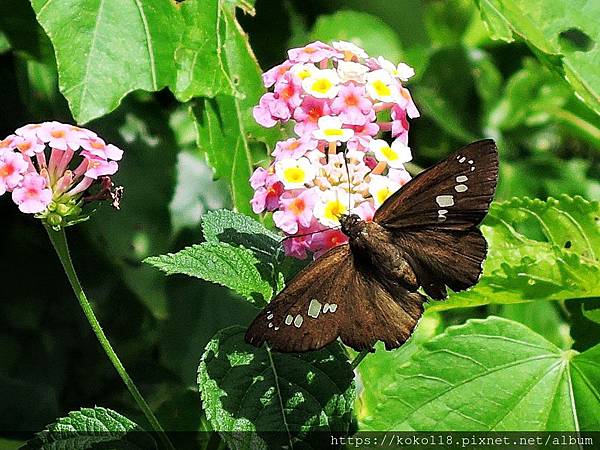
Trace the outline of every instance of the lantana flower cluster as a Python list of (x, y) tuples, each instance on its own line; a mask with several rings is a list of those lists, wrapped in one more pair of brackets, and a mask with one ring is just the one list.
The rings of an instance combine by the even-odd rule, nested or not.
[(343, 214), (355, 213), (368, 222), (372, 220), (375, 210), (391, 195), (411, 178), (403, 165), (413, 158), (408, 143), (409, 118), (419, 117), (419, 113), (404, 82), (414, 75), (413, 69), (404, 63), (396, 65), (382, 57), (372, 58), (361, 48), (349, 42), (339, 41), (329, 45), (318, 41), (303, 47), (289, 50), (287, 60), (263, 74), (263, 83), (270, 91), (263, 95), (253, 112), (256, 121), (266, 127), (293, 122), (294, 137), (277, 143), (272, 153), (273, 159), (267, 169), (257, 168), (249, 181), (255, 192), (251, 203), (255, 213), (272, 212), (274, 222), (289, 238), (284, 241), (285, 254), (303, 259), (311, 251), (315, 257), (348, 240), (339, 229), (339, 217)]
[[(78, 127), (53, 121), (23, 126), (0, 142), (0, 196), (6, 193), (11, 193), (12, 199), (21, 212), (35, 215), (55, 228), (64, 227), (85, 219), (82, 210), (83, 202), (94, 200), (112, 199), (114, 206), (118, 206), (119, 189), (114, 190), (110, 177), (118, 171), (118, 162), (122, 157), (123, 151), (112, 144), (108, 144), (92, 131)], [(94, 185), (99, 187), (92, 192)]]

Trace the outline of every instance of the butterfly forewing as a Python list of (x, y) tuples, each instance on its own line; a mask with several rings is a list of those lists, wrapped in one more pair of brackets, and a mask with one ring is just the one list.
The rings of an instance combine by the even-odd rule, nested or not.
[(422, 172), (389, 198), (375, 213), (374, 220), (388, 229), (433, 226), (437, 229), (466, 230), (480, 223), (486, 215), (495, 191), (498, 173), (498, 156), (495, 143), (491, 140), (483, 140), (465, 146), (445, 160)]
[(403, 344), (410, 335), (422, 313), (425, 298), (420, 294), (411, 292), (397, 285), (385, 286), (369, 274), (363, 264), (356, 261), (347, 244), (331, 250), (298, 274), (282, 292), (259, 314), (246, 333), (246, 341), (257, 346), (265, 342), (273, 349), (286, 352), (298, 352), (318, 349), (333, 341), (339, 336), (345, 344), (357, 350), (371, 348), (378, 339), (384, 341), (387, 348), (396, 348)]

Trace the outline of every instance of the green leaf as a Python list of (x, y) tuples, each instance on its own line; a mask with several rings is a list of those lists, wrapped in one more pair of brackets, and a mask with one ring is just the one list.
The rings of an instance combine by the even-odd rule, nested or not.
[(278, 129), (265, 129), (256, 123), (252, 115), (252, 108), (258, 104), (260, 96), (264, 91), (260, 75), (260, 69), (249, 46), (246, 36), (235, 19), (234, 11), (223, 6), (220, 25), (225, 32), (224, 51), (226, 62), (226, 70), (241, 96), (237, 97), (220, 95), (213, 99), (199, 99), (192, 110), (196, 120), (198, 146), (205, 155), (209, 164), (214, 170), (216, 178), (223, 179), (228, 185), (234, 206), (240, 212), (251, 213), (250, 201), (253, 194), (249, 181), (256, 160), (266, 158), (266, 152), (264, 146), (251, 141), (262, 141), (271, 147), (280, 135)]
[(182, 26), (182, 20), (174, 2), (162, 1), (143, 2), (114, 0), (99, 1), (95, 0), (68, 0), (57, 2), (42, 0), (31, 0), (38, 20), (52, 41), (56, 54), (61, 92), (67, 99), (74, 118), (81, 124), (112, 111), (126, 94), (137, 89), (156, 91), (173, 82), (175, 71), (175, 64), (173, 56)]
[(283, 259), (283, 249), (280, 236), (264, 227), (261, 223), (245, 215), (228, 210), (209, 211), (203, 218), (202, 225), (204, 236), (207, 242), (222, 242), (236, 246), (241, 246), (251, 250), (259, 262), (258, 268), (260, 272), (273, 288), (274, 292), (278, 292), (282, 287), (284, 273), (288, 274), (294, 267), (290, 267), (290, 258)]
[[(268, 242), (267, 248), (273, 247), (278, 245), (281, 238), (279, 235), (267, 229), (259, 222), (248, 216), (224, 209), (214, 211), (209, 211), (203, 218), (202, 227), (205, 239), (209, 242), (223, 242), (245, 244), (256, 235)], [(233, 234), (238, 234), (247, 238), (242, 240)]]
[(205, 1), (195, 0), (187, 0), (180, 5), (182, 19), (184, 23), (184, 32), (180, 42), (175, 50), (175, 60), (178, 67), (174, 93), (182, 103), (198, 96), (213, 97), (218, 94), (235, 95), (235, 89), (224, 67), (224, 62), (221, 57), (222, 39), (222, 32), (219, 28), (220, 22), (219, 15), (221, 14), (220, 1), (216, 0)]
[(407, 342), (398, 349), (387, 351), (381, 341), (375, 344), (376, 353), (367, 355), (357, 368), (363, 387), (356, 403), (357, 415), (361, 421), (368, 423), (376, 419), (373, 415), (375, 406), (387, 401), (389, 394), (386, 389), (397, 380), (396, 369), (407, 364), (413, 354), (419, 350), (420, 346), (434, 337), (440, 324), (439, 314), (427, 311), (419, 321), (417, 327)]
[(600, 394), (597, 387), (600, 383), (600, 345), (580, 354), (573, 350), (562, 351), (551, 343), (521, 324), (495, 317), (484, 320), (469, 320), (465, 325), (448, 328), (445, 333), (424, 344), (412, 357), (409, 363), (399, 367), (388, 367), (394, 376), (383, 388), (386, 398), (375, 404), (365, 405), (369, 414), (361, 416), (365, 429), (379, 430), (456, 431), (591, 431), (597, 429), (600, 422)]
[(541, 54), (541, 60), (557, 70), (571, 85), (580, 98), (599, 114), (600, 112), (600, 74), (597, 69), (600, 58), (600, 29), (597, 25), (597, 18), (600, 14), (600, 3), (592, 1), (565, 2), (561, 0), (477, 0), (483, 17), (494, 38), (511, 42), (515, 34)]
[[(198, 382), (206, 414), (215, 430), (219, 431), (229, 447), (237, 449), (295, 447), (300, 443), (317, 448), (322, 435), (311, 438), (310, 432), (317, 431), (348, 433), (352, 419), (351, 412), (355, 394), (354, 375), (341, 346), (335, 343), (319, 351), (296, 354), (271, 352), (267, 347), (257, 348), (244, 343), (245, 328), (231, 327), (219, 332), (208, 345), (200, 363), (198, 371)], [(233, 431), (245, 432), (236, 435)]]
[(225, 286), (251, 301), (261, 303), (260, 299), (256, 298), (256, 294), (260, 294), (264, 303), (270, 299), (273, 293), (271, 285), (264, 280), (257, 266), (259, 262), (251, 251), (242, 247), (237, 247), (224, 243), (205, 242), (201, 244), (188, 247), (175, 254), (170, 254), (147, 258), (145, 262), (163, 271), (168, 275), (175, 274), (185, 274)]
[(393, 62), (400, 62), (403, 54), (398, 37), (394, 30), (379, 18), (363, 12), (348, 10), (343, 10), (330, 15), (320, 15), (311, 31), (309, 41), (319, 40), (328, 43), (338, 40), (350, 41), (361, 47), (370, 55), (376, 57), (381, 55)]
[(48, 425), (44, 431), (37, 433), (36, 438), (27, 443), (26, 449), (66, 449), (75, 450), (93, 448), (105, 448), (129, 450), (157, 448), (153, 438), (132, 421), (112, 410), (100, 407), (93, 407), (71, 412), (65, 417), (58, 419), (55, 423)]
[(600, 296), (600, 203), (589, 202), (580, 197), (562, 196), (558, 199), (550, 198), (546, 201), (518, 198), (506, 202), (493, 204), (482, 228), (489, 245), (488, 256), (484, 264), (484, 275), (478, 284), (469, 291), (452, 294), (448, 301), (436, 302), (431, 305), (431, 309), (438, 310), (494, 303), (511, 303), (545, 299), (556, 300)]
[(197, 96), (213, 97), (219, 94), (233, 95), (236, 91), (221, 54), (224, 43), (224, 34), (220, 27), (221, 2), (214, 0), (207, 1), (189, 0), (179, 5), (175, 2), (154, 0), (144, 2), (111, 0), (99, 2), (95, 0), (55, 2), (31, 0), (37, 17), (53, 44), (57, 60), (61, 92), (67, 99), (74, 118), (81, 124), (113, 111), (127, 94), (135, 90), (157, 91), (169, 86), (181, 102)]
[(508, 304), (499, 306), (497, 315), (504, 318), (522, 323), (532, 330), (545, 338), (561, 349), (566, 349), (571, 347), (573, 341), (569, 334), (569, 326), (561, 316), (558, 302), (528, 302), (530, 303)]
[[(557, 75), (531, 58), (524, 59), (523, 67), (509, 78), (502, 93), (500, 86), (496, 86), (496, 95), (501, 95), (498, 101), (487, 111), (486, 128), (493, 134), (498, 134), (500, 129), (504, 133), (514, 130), (518, 131), (524, 127), (532, 128), (560, 123), (565, 126), (575, 135), (588, 141), (593, 145), (600, 146), (600, 117), (591, 110), (583, 103), (577, 99), (571, 88)], [(527, 141), (530, 137), (528, 132), (522, 136), (516, 135), (521, 140)]]

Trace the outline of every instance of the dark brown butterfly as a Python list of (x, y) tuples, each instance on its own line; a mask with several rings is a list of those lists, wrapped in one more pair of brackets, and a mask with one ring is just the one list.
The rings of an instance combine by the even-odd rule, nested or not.
[(426, 297), (417, 291), (420, 286), (427, 295), (435, 299), (447, 298), (446, 286), (456, 292), (471, 288), (479, 279), (488, 244), (477, 227), (486, 215), (496, 187), (498, 174), (498, 153), (493, 140), (482, 140), (466, 146), (445, 160), (422, 172), (384, 202), (377, 211), (372, 222), (363, 222), (355, 213), (340, 218), (342, 230), (349, 238), (349, 243), (334, 248), (300, 272), (288, 285), (256, 318), (246, 333), (246, 342), (258, 346), (266, 341), (272, 349), (285, 352), (299, 352), (318, 349), (340, 337), (343, 343), (357, 350), (369, 349), (379, 340), (383, 341), (387, 349), (398, 348), (408, 339), (422, 314)]

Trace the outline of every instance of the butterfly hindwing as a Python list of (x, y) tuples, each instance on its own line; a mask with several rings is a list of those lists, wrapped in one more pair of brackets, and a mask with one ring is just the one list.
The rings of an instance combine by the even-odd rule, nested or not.
[(487, 254), (487, 242), (478, 228), (462, 231), (449, 230), (444, 232), (430, 228), (424, 228), (406, 233), (395, 233), (395, 243), (405, 250), (410, 264), (417, 277), (418, 284), (422, 286), (428, 296), (439, 300), (447, 297), (446, 286), (450, 287), (455, 292), (467, 289), (476, 284), (482, 274), (482, 264)]
[(348, 245), (342, 245), (331, 250), (298, 274), (280, 294), (259, 314), (246, 333), (246, 341), (257, 346), (265, 342), (273, 349), (286, 352), (299, 352), (318, 349), (333, 341), (339, 336), (345, 344), (357, 350), (371, 348), (378, 339), (384, 341), (387, 348), (397, 348), (408, 339), (422, 313), (424, 297), (420, 294), (411, 292), (396, 284), (385, 286), (371, 276), (365, 262), (357, 262), (351, 253)]
[(440, 230), (465, 230), (479, 224), (486, 215), (495, 191), (498, 174), (498, 155), (494, 141), (488, 139), (469, 144), (447, 158), (421, 173), (410, 181), (388, 199), (384, 203), (376, 212), (374, 220), (388, 229), (394, 229), (430, 226)]

